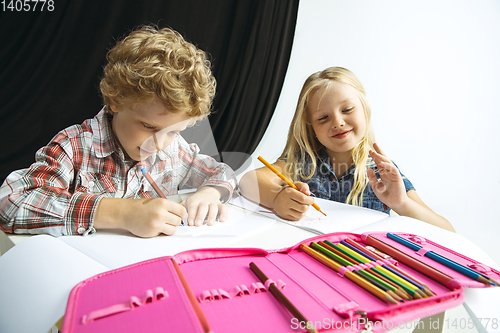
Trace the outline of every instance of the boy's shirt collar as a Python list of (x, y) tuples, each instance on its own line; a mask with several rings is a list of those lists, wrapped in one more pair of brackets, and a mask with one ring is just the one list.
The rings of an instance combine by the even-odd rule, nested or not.
[(111, 117), (105, 109), (104, 107), (95, 117), (96, 121), (91, 123), (91, 127), (93, 135), (92, 139), (95, 153), (96, 157), (100, 158), (104, 158), (119, 150), (119, 146), (117, 145), (111, 125)]

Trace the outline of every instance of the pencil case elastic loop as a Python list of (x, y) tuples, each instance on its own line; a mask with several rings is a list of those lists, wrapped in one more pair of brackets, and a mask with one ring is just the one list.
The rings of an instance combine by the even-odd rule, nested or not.
[(251, 290), (252, 294), (260, 293), (261, 292), (265, 292), (266, 290), (265, 286), (260, 282), (256, 282), (258, 283), (252, 283), (251, 286)]
[(491, 268), (485, 265), (477, 263), (470, 263), (466, 265), (469, 267), (479, 272), (487, 275), (491, 273), (492, 273)]
[(241, 291), (242, 289), (243, 294), (248, 295), (250, 295), (250, 292), (246, 285), (241, 284), (240, 287)]
[(353, 318), (354, 314), (354, 310), (358, 308), (359, 306), (356, 302), (352, 301), (348, 302), (339, 304), (332, 307), (332, 310), (339, 315), (345, 318)]
[(122, 312), (131, 310), (135, 308), (143, 306), (154, 301), (155, 300), (159, 300), (168, 297), (168, 293), (161, 287), (156, 287), (154, 295), (151, 289), (146, 290), (145, 296), (143, 302), (138, 296), (131, 296), (128, 302), (126, 303), (117, 304), (101, 309), (90, 312), (88, 315), (84, 315), (82, 319), (82, 323), (86, 324), (92, 321)]
[(210, 292), (211, 291), (205, 290), (201, 293), (199, 300), (199, 301), (203, 303), (204, 302), (208, 302), (213, 301), (213, 298)]
[(229, 293), (222, 289), (218, 289), (219, 294), (221, 297), (221, 299), (227, 299), (231, 298), (229, 294)]
[(342, 277), (344, 277), (346, 272), (347, 271), (351, 271), (351, 273), (354, 269), (353, 266), (348, 266), (344, 267), (340, 267), (338, 270), (338, 275)]
[(391, 264), (395, 266), (399, 265), (398, 264), (398, 261), (393, 259), (381, 259), (383, 260), (379, 260), (385, 264), (389, 265)]
[(240, 287), (241, 286), (235, 286), (229, 293), (231, 298), (239, 296), (241, 297), (244, 296), (244, 292), (243, 291)]
[(87, 315), (84, 315), (82, 319), (82, 324), (86, 324), (95, 320), (115, 314), (131, 310), (132, 306), (129, 304), (118, 304), (106, 308), (93, 311)]
[(130, 308), (143, 306), (141, 300), (137, 297), (135, 296), (131, 296), (129, 302), (129, 304)]
[(423, 247), (417, 251), (416, 252), (417, 255), (421, 256), (425, 256), (426, 253), (430, 251), (430, 250)]
[(213, 289), (210, 291), (212, 296), (214, 300), (219, 300), (221, 297), (219, 293), (216, 289)]
[(282, 280), (278, 280), (276, 283), (274, 280), (269, 279), (267, 280), (266, 280), (264, 284), (267, 291), (270, 288), (271, 284), (275, 284), (275, 286), (279, 289), (284, 289), (286, 285)]
[(423, 245), (427, 244), (427, 240), (424, 238), (420, 236), (414, 235), (412, 235), (408, 238), (412, 241), (419, 244)]
[(160, 300), (166, 297), (168, 297), (168, 292), (166, 291), (161, 287), (157, 287), (155, 290), (155, 298), (156, 300)]
[(152, 290), (148, 289), (145, 294), (143, 303), (152, 303), (154, 299)]

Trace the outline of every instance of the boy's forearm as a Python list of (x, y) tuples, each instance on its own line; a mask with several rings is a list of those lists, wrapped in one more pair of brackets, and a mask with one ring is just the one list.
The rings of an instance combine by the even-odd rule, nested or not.
[(457, 232), (455, 230), (449, 221), (443, 217), (437, 214), (433, 211), (426, 207), (421, 205), (415, 201), (409, 198), (406, 202), (399, 207), (392, 208), (396, 213), (400, 215), (414, 218), (428, 223), (453, 232)]
[(130, 199), (112, 198), (103, 198), (98, 205), (94, 219), (94, 225), (93, 225), (95, 229), (124, 229), (124, 221), (123, 215), (126, 211), (126, 204), (129, 203), (130, 205)]

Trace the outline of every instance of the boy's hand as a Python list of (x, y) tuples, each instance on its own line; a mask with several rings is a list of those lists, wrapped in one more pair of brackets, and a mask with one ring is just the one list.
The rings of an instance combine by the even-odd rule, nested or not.
[(219, 221), (223, 223), (226, 219), (228, 214), (227, 207), (220, 202), (221, 194), (217, 188), (206, 186), (199, 189), (192, 195), (180, 204), (187, 208), (188, 216), (187, 222), (189, 226), (202, 226), (206, 218), (207, 222), (207, 225), (211, 226), (215, 223), (218, 213), (219, 215)]
[(119, 228), (127, 230), (139, 237), (154, 237), (161, 234), (172, 235), (176, 232), (176, 227), (180, 224), (182, 219), (186, 216), (186, 211), (184, 207), (177, 203), (161, 198), (131, 199), (103, 198), (100, 203), (97, 210), (94, 222), (94, 228), (99, 229)]
[(380, 201), (381, 201), (392, 209), (396, 209), (405, 203), (408, 199), (408, 198), (403, 180), (397, 168), (376, 143), (373, 148), (377, 151), (369, 151), (370, 155), (376, 164), (379, 171), (380, 180), (377, 179), (374, 169), (368, 169), (367, 174), (371, 185), (374, 192)]
[(294, 182), (295, 186), (297, 186), (298, 190), (288, 186), (284, 187), (276, 196), (274, 202), (274, 212), (281, 218), (292, 221), (297, 221), (303, 218), (307, 211), (314, 201), (310, 196), (309, 186), (305, 183), (299, 182)]

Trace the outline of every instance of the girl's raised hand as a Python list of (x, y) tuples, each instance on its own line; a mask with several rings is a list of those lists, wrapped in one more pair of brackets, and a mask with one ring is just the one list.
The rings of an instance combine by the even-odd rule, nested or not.
[(403, 180), (397, 168), (377, 144), (374, 144), (375, 151), (368, 152), (376, 164), (379, 171), (380, 180), (378, 179), (373, 169), (367, 169), (367, 175), (373, 190), (377, 198), (392, 209), (396, 209), (405, 203), (408, 199), (408, 198)]

